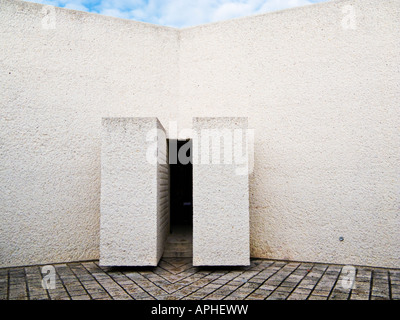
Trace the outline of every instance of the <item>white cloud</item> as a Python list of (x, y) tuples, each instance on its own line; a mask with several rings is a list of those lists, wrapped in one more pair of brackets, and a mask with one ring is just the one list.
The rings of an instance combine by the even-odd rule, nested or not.
[(300, 0), (287, 0), (283, 1), (279, 0), (271, 0), (267, 1), (264, 1), (264, 5), (260, 8), (260, 12), (267, 12), (296, 7), (307, 5), (308, 5), (319, 1)]
[(283, 9), (292, 7), (301, 6), (317, 2), (329, 1), (327, 0), (202, 0), (198, 1), (194, 0), (31, 0), (34, 1), (78, 10), (94, 12), (122, 18), (142, 21), (174, 27), (184, 27), (222, 20)]
[(255, 11), (255, 6), (257, 1), (250, 1), (246, 3), (242, 2), (228, 1), (230, 2), (221, 3), (219, 7), (213, 12), (211, 10), (211, 21), (226, 20), (235, 17), (249, 15)]

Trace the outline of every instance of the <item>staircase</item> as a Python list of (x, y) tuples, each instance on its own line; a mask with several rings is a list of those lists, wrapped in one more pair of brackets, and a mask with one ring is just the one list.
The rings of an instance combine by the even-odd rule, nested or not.
[(168, 258), (188, 258), (192, 257), (192, 246), (193, 248), (192, 239), (192, 231), (190, 227), (182, 226), (184, 227), (174, 227), (171, 234), (168, 237), (164, 251), (163, 257)]

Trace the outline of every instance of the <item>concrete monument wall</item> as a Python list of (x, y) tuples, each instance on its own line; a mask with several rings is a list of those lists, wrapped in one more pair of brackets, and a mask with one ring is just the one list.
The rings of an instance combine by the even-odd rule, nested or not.
[(255, 129), (254, 171), (250, 176), (250, 209), (251, 255), (255, 257), (393, 267), (400, 267), (400, 55), (400, 0), (354, 0), (331, 2), (185, 29), (180, 32), (180, 117), (183, 127), (190, 126), (191, 117), (249, 117), (249, 128)]
[(178, 30), (92, 14), (55, 8), (56, 23), (54, 29), (46, 17), (46, 6), (18, 1), (0, 0), (0, 219), (0, 267), (95, 259), (99, 259), (101, 117), (143, 117), (156, 116), (163, 122), (176, 115), (178, 41)]
[[(249, 128), (255, 129), (255, 145), (254, 170), (249, 179), (251, 256), (256, 257), (392, 267), (400, 267), (400, 178), (400, 111), (400, 27), (400, 2), (396, 0), (338, 0), (321, 4), (179, 30), (56, 8), (56, 27), (49, 26), (45, 6), (17, 1), (0, 0), (0, 206), (0, 267), (99, 258), (101, 117), (158, 117), (168, 132), (169, 121), (177, 121), (179, 128), (190, 128), (192, 117), (248, 117)], [(169, 137), (175, 139), (173, 131)]]
[(240, 265), (250, 265), (249, 207), (248, 164), (248, 155), (246, 139), (247, 118), (195, 118), (192, 123), (195, 134), (193, 138), (193, 151), (197, 158), (193, 166), (193, 265), (197, 266)]
[[(166, 238), (169, 232), (169, 218), (168, 191), (165, 187), (169, 185), (169, 171), (166, 165), (166, 140), (164, 131), (157, 118), (105, 118), (103, 121), (101, 159), (101, 193), (100, 264), (104, 266), (157, 266), (162, 254)], [(160, 129), (160, 136), (153, 135), (154, 141), (149, 141), (153, 132), (157, 133)]]

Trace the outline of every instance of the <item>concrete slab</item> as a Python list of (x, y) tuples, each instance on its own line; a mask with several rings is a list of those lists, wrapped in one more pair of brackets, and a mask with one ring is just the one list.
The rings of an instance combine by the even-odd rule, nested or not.
[(167, 162), (167, 148), (164, 129), (157, 118), (105, 118), (102, 122), (101, 181), (101, 219), (100, 242), (100, 265), (105, 266), (156, 266), (162, 255), (164, 243), (169, 231), (169, 199), (168, 194), (169, 174)]
[(196, 133), (193, 138), (193, 147), (195, 152), (193, 170), (193, 266), (234, 265), (249, 265), (250, 261), (249, 228), (249, 197), (248, 172), (244, 169), (248, 164), (248, 155), (242, 152), (244, 144), (242, 138), (246, 135), (247, 123), (247, 118), (193, 118), (193, 128)]

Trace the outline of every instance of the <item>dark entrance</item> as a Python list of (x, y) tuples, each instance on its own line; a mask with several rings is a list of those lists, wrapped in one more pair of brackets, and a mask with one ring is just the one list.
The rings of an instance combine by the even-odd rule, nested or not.
[(164, 257), (192, 257), (192, 240), (193, 220), (192, 171), (191, 150), (192, 142), (189, 140), (168, 140), (169, 145), (170, 175), (170, 233), (164, 251)]
[[(191, 152), (191, 140), (180, 141), (182, 140), (170, 140), (169, 143), (177, 143), (176, 153), (177, 152), (175, 159), (177, 159), (177, 164), (170, 164), (170, 203), (171, 225), (171, 232), (175, 231), (173, 227), (182, 226), (192, 227), (193, 212), (192, 197), (192, 167), (190, 150)], [(170, 148), (170, 152), (174, 152), (174, 148)]]

